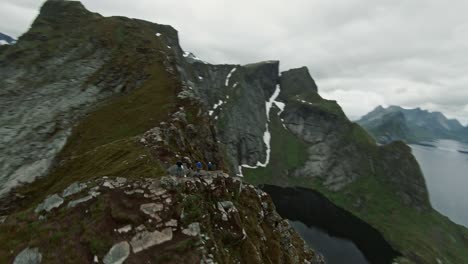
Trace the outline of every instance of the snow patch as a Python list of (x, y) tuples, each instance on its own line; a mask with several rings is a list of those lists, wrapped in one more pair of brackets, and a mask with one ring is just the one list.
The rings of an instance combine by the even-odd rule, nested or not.
[(0, 40), (0, 45), (9, 45), (9, 43), (8, 42), (4, 40)]
[(233, 86), (233, 88), (236, 88), (237, 87), (239, 83), (237, 81)]
[(235, 71), (237, 70), (237, 67), (234, 67), (229, 73), (226, 78), (225, 85), (226, 87), (230, 85), (229, 84), (230, 79)]
[(168, 49), (172, 49), (171, 46), (168, 45), (167, 47)]
[(214, 110), (218, 109), (219, 108), (220, 108), (221, 111), (223, 109), (221, 108), (220, 107), (228, 101), (225, 101), (219, 100), (218, 103), (215, 103), (212, 108), (213, 109), (209, 111), (209, 116), (212, 116), (214, 112)]
[[(274, 101), (275, 106), (278, 107), (279, 111), (278, 110), (277, 116), (280, 117), (280, 116), (284, 111), (286, 105), (285, 104), (285, 103), (277, 101)], [(282, 123), (283, 128), (287, 129), (287, 128), (284, 123), (284, 119), (283, 118), (279, 119), (281, 120), (281, 125)]]
[(202, 76), (198, 76), (199, 81), (200, 80), (203, 80), (203, 77)]
[(310, 105), (315, 105), (313, 103), (305, 101), (305, 100), (298, 99), (299, 102)]
[(286, 125), (284, 123), (284, 119), (281, 119), (281, 122), (284, 129), (287, 129)]
[(219, 102), (213, 106), (214, 111), (215, 110), (219, 107), (225, 103), (226, 102), (224, 102), (221, 100), (219, 100)]
[(268, 123), (270, 120), (270, 111), (272, 107), (280, 93), (280, 87), (279, 83), (276, 87), (275, 91), (272, 96), (268, 102), (266, 102), (266, 111)]
[(193, 53), (185, 51), (184, 50), (183, 57), (188, 58), (201, 62), (201, 63), (208, 64), (208, 62), (202, 60), (193, 54)]
[(286, 107), (285, 103), (277, 101), (274, 101), (274, 103), (279, 109), (280, 110), (277, 115), (280, 116), (282, 113), (283, 111), (284, 113), (285, 105)]
[(156, 36), (159, 37), (163, 34), (160, 33), (156, 33)]
[(264, 164), (257, 160), (257, 165), (253, 166), (247, 164), (243, 164), (239, 166), (239, 171), (238, 176), (243, 176), (242, 172), (242, 168), (246, 168), (255, 169), (259, 167), (267, 167), (269, 163), (270, 159), (271, 151), (271, 134), (269, 130), (270, 115), (270, 111), (273, 105), (273, 104), (278, 105), (277, 103), (281, 106), (277, 106), (281, 109), (279, 110), (284, 110), (284, 103), (278, 102), (276, 102), (276, 100), (281, 92), (280, 85), (278, 84), (273, 94), (270, 98), (265, 104), (267, 117), (266, 130), (263, 136), (263, 141), (267, 148), (266, 153), (266, 158)]

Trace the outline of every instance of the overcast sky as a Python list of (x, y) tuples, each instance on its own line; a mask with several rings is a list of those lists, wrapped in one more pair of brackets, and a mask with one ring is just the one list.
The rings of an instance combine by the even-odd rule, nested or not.
[[(406, 107), (417, 107), (440, 111), (467, 124), (468, 120), (468, 21), (466, 13), (468, 9), (468, 1), (464, 0), (295, 0), (238, 0), (234, 1), (214, 0), (83, 0), (84, 5), (89, 9), (107, 16), (116, 15), (138, 18), (174, 26), (179, 32), (183, 48), (212, 63), (236, 63), (243, 64), (263, 60), (280, 59), (282, 70), (306, 65), (319, 86), (320, 93), (326, 98), (337, 100), (351, 119), (355, 119), (379, 105), (400, 105)], [(43, 0), (0, 0), (0, 31), (16, 37), (25, 32), (36, 15)]]

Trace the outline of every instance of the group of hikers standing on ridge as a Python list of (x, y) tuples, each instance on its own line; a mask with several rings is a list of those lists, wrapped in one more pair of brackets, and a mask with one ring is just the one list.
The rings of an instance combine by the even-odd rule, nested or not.
[[(186, 164), (187, 168), (185, 168), (185, 169), (189, 171), (193, 171), (192, 163), (190, 159), (188, 157), (184, 157), (183, 161), (179, 159), (176, 163), (177, 169), (177, 176), (181, 177), (185, 177), (187, 173), (184, 173), (184, 163)], [(201, 170), (203, 169), (203, 165), (201, 161), (197, 161), (195, 164), (196, 172), (195, 171), (195, 176), (201, 176)], [(207, 165), (207, 170), (210, 171), (214, 170), (214, 165), (212, 162), (208, 162)]]

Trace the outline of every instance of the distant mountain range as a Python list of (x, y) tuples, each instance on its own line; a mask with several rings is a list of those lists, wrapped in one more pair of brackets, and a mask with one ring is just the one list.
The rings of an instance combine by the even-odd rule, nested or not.
[(440, 139), (450, 139), (464, 142), (468, 142), (468, 127), (464, 127), (458, 120), (446, 118), (441, 112), (430, 112), (419, 108), (411, 109), (407, 109), (397, 106), (391, 106), (387, 108), (380, 106), (361, 118), (357, 123), (364, 127), (379, 143), (387, 143), (398, 140), (402, 140), (411, 143), (418, 143)]
[(0, 45), (10, 45), (16, 43), (16, 40), (13, 38), (7, 35), (0, 32)]

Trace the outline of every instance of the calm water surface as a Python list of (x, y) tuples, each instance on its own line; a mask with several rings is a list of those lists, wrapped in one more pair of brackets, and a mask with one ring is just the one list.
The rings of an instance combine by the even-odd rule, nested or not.
[(290, 221), (291, 225), (301, 236), (307, 244), (324, 256), (328, 264), (340, 264), (344, 263), (363, 264), (367, 264), (369, 263), (363, 254), (352, 241), (332, 236), (317, 228), (307, 226), (301, 222), (297, 221)]
[(449, 140), (439, 140), (441, 141), (431, 142), (435, 147), (431, 147), (418, 145), (411, 145), (414, 155), (418, 161), (424, 174), (428, 188), (431, 202), (435, 209), (448, 217), (453, 221), (468, 228), (468, 154), (460, 153), (459, 150), (464, 151), (468, 151), (468, 146), (458, 142)]

